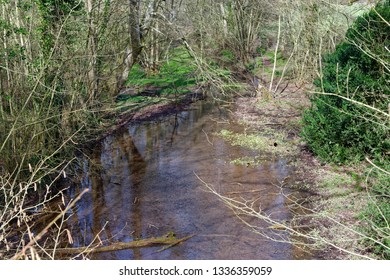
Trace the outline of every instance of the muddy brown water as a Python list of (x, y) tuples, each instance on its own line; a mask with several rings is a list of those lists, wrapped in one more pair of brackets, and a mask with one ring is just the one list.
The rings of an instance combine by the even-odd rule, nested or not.
[[(194, 175), (196, 174), (222, 194), (232, 194), (256, 197), (258, 204), (275, 218), (281, 220), (288, 220), (292, 216), (287, 207), (287, 203), (275, 185), (292, 174), (285, 159), (270, 157), (261, 165), (256, 167), (234, 165), (229, 162), (233, 159), (254, 154), (250, 151), (232, 146), (214, 134), (222, 129), (239, 131), (242, 127), (230, 119), (229, 110), (222, 106), (205, 101), (194, 103), (189, 109), (178, 114), (164, 117), (157, 120), (140, 122), (131, 124), (114, 135), (107, 137), (95, 151), (91, 158), (83, 160), (80, 183), (70, 190), (69, 196), (74, 196), (85, 188), (91, 189), (77, 205), (68, 221), (68, 225), (72, 230), (74, 246), (83, 246), (90, 243), (97, 234), (108, 243), (119, 241), (124, 242), (136, 239), (163, 235), (172, 231), (179, 237), (195, 234), (194, 237), (181, 244), (160, 252), (157, 247), (128, 250), (124, 250), (92, 255), (93, 259), (296, 259), (311, 258), (308, 254), (290, 244), (271, 241), (253, 232), (236, 217), (234, 213), (219, 200), (216, 195), (206, 191), (204, 184)], [(262, 223), (252, 218), (247, 221), (255, 224)]]

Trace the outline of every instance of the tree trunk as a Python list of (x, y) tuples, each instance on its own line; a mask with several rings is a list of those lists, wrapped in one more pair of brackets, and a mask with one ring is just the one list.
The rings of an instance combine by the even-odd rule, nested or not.
[(129, 27), (130, 43), (130, 47), (126, 47), (125, 53), (123, 61), (124, 69), (120, 75), (117, 85), (118, 91), (124, 86), (127, 79), (130, 71), (133, 65), (138, 62), (140, 55), (142, 51), (141, 37), (140, 20), (140, 0), (129, 0)]
[(131, 63), (130, 68), (136, 63), (139, 61), (139, 58), (142, 51), (141, 37), (140, 20), (140, 0), (130, 0), (130, 11), (129, 15), (130, 19), (129, 24), (130, 33), (131, 47)]
[(224, 5), (223, 3), (220, 3), (221, 14), (222, 16), (223, 26), (224, 40), (227, 36), (228, 32), (228, 27), (226, 18), (226, 14), (225, 10)]
[(142, 43), (150, 30), (153, 24), (153, 20), (155, 16), (155, 11), (157, 10), (161, 0), (154, 0), (150, 2), (146, 11), (143, 17), (143, 22), (141, 23), (141, 0), (129, 0), (129, 25), (130, 43), (130, 47), (126, 47), (125, 54), (123, 61), (124, 67), (118, 83), (118, 89), (123, 87), (128, 77), (128, 75), (133, 65), (140, 62), (141, 54), (143, 50), (143, 45)]
[(97, 60), (98, 36), (96, 28), (93, 17), (93, 0), (87, 0), (85, 3), (87, 14), (88, 12), (88, 39), (87, 54), (89, 62), (88, 71), (87, 78), (88, 76), (88, 82), (87, 89), (90, 102), (94, 99), (97, 93), (98, 86), (98, 82), (96, 70)]

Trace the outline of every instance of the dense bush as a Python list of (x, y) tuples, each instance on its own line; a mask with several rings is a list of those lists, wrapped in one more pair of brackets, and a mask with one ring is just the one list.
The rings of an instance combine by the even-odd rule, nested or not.
[[(324, 160), (336, 162), (344, 162), (354, 160), (360, 160), (367, 156), (383, 160), (390, 149), (389, 124), (386, 116), (362, 104), (370, 106), (387, 113), (390, 92), (389, 83), (390, 74), (389, 69), (390, 53), (388, 49), (390, 41), (390, 1), (386, 0), (366, 14), (358, 18), (351, 28), (347, 32), (345, 42), (339, 44), (334, 52), (325, 56), (323, 60), (322, 78), (315, 81), (318, 91), (325, 93), (330, 93), (335, 95), (316, 94), (312, 98), (312, 108), (305, 113), (303, 134), (310, 148)], [(342, 97), (351, 99), (354, 101), (343, 99)]]

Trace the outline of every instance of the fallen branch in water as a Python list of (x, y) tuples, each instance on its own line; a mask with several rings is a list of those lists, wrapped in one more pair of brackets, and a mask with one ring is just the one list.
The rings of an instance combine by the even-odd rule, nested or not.
[(119, 242), (109, 245), (105, 246), (91, 247), (63, 248), (57, 248), (56, 251), (57, 254), (64, 254), (68, 255), (73, 254), (79, 254), (98, 253), (130, 249), (159, 246), (165, 245), (169, 248), (179, 244), (193, 237), (195, 235), (192, 235), (179, 239), (171, 235), (167, 235), (169, 236), (155, 237), (127, 242)]
[(158, 253), (164, 251), (177, 245), (193, 237), (195, 235), (192, 235), (185, 237), (181, 239), (176, 239), (176, 241), (172, 242), (173, 243), (167, 245), (160, 249), (161, 250), (155, 251)]

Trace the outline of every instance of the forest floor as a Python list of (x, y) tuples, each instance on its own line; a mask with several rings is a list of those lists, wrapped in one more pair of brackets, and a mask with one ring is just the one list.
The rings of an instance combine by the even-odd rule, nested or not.
[(310, 100), (307, 92), (311, 90), (309, 85), (301, 85), (289, 84), (281, 94), (277, 94), (268, 100), (255, 96), (238, 98), (233, 111), (234, 119), (247, 127), (246, 133), (259, 133), (273, 139), (272, 152), (275, 156), (290, 158), (289, 164), (294, 170), (294, 180), (287, 182), (287, 187), (293, 190), (307, 193), (305, 201), (300, 201), (303, 207), (310, 209), (306, 217), (302, 217), (302, 222), (314, 230), (305, 233), (314, 244), (315, 249), (314, 258), (323, 259), (358, 259), (365, 258), (368, 254), (364, 249), (359, 232), (363, 223), (359, 218), (360, 213), (368, 201), (363, 180), (355, 174), (361, 174), (358, 166), (339, 166), (329, 165), (319, 161), (309, 149), (301, 136), (302, 116), (304, 110), (310, 106)]

